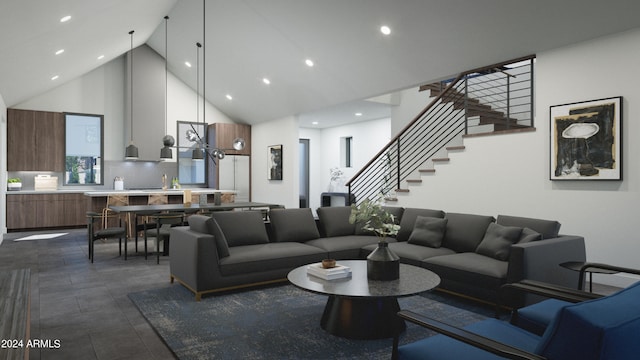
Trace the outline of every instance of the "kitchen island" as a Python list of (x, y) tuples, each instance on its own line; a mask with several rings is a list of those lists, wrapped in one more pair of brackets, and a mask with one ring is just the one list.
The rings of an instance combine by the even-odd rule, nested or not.
[[(149, 198), (166, 196), (166, 203), (173, 204), (184, 203), (185, 192), (190, 192), (191, 196), (190, 203), (201, 203), (200, 199), (201, 195), (206, 195), (206, 203), (214, 203), (216, 194), (220, 194), (221, 203), (234, 203), (236, 192), (233, 190), (222, 190), (203, 188), (192, 188), (190, 189), (170, 189), (166, 190), (158, 189), (107, 190), (97, 191), (88, 191), (83, 194), (89, 199), (87, 211), (92, 211), (99, 212), (108, 206), (107, 202), (110, 198), (115, 197), (126, 198), (129, 205), (149, 205)], [(111, 205), (126, 205), (124, 204), (112, 204)]]

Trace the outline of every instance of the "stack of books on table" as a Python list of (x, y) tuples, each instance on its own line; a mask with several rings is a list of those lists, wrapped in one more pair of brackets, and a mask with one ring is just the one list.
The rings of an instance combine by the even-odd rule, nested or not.
[(315, 263), (308, 266), (307, 269), (308, 274), (327, 280), (330, 280), (344, 278), (351, 276), (351, 270), (349, 267), (338, 264), (334, 267), (330, 268), (324, 268), (321, 263)]

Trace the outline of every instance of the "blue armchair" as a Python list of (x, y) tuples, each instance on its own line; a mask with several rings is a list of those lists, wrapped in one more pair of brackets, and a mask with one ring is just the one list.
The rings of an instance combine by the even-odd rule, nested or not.
[[(602, 295), (592, 293), (534, 281), (524, 280), (517, 283), (503, 285), (503, 290), (514, 290), (526, 292), (544, 296), (551, 298), (513, 311), (511, 319), (511, 323), (541, 336), (559, 309), (569, 304), (602, 297)], [(611, 273), (626, 273), (640, 275), (640, 270), (605, 264), (593, 263), (585, 263), (580, 272), (580, 279), (584, 279), (584, 273), (589, 271), (598, 270), (605, 270)]]
[(409, 344), (398, 346), (398, 336), (394, 340), (393, 358), (398, 359), (475, 359), (550, 359), (567, 360), (574, 359), (587, 360), (606, 359), (617, 360), (638, 358), (640, 354), (640, 306), (640, 282), (612, 295), (565, 306), (559, 310), (541, 337), (511, 324), (495, 319), (490, 319), (476, 323), (462, 329), (451, 326), (406, 310), (397, 313), (401, 318), (441, 333), (437, 335)]

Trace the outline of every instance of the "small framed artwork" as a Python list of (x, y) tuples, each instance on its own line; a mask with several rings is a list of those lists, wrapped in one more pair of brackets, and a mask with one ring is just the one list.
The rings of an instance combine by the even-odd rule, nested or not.
[(622, 154), (621, 150), (622, 130), (622, 96), (603, 99), (551, 106), (550, 111), (550, 180), (622, 180)]
[(283, 176), (282, 161), (282, 145), (273, 145), (268, 147), (268, 162), (269, 166), (268, 173), (268, 180), (282, 180)]

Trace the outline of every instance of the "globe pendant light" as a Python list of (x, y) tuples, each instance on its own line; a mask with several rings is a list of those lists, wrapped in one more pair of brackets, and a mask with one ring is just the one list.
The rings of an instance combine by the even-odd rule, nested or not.
[[(169, 16), (164, 16), (165, 22), (165, 117), (164, 121), (165, 127), (165, 134), (167, 133), (167, 118), (168, 110), (167, 112), (168, 96), (168, 22)], [(175, 140), (173, 136), (169, 135), (165, 135), (162, 139), (163, 143), (163, 148), (161, 149), (160, 158), (161, 160), (168, 159), (172, 159), (172, 151), (171, 147), (175, 145)]]
[(131, 39), (131, 50), (129, 55), (130, 61), (130, 96), (131, 100), (130, 107), (130, 142), (125, 151), (125, 160), (138, 160), (138, 148), (134, 145), (133, 140), (133, 37), (134, 29), (129, 32)]

